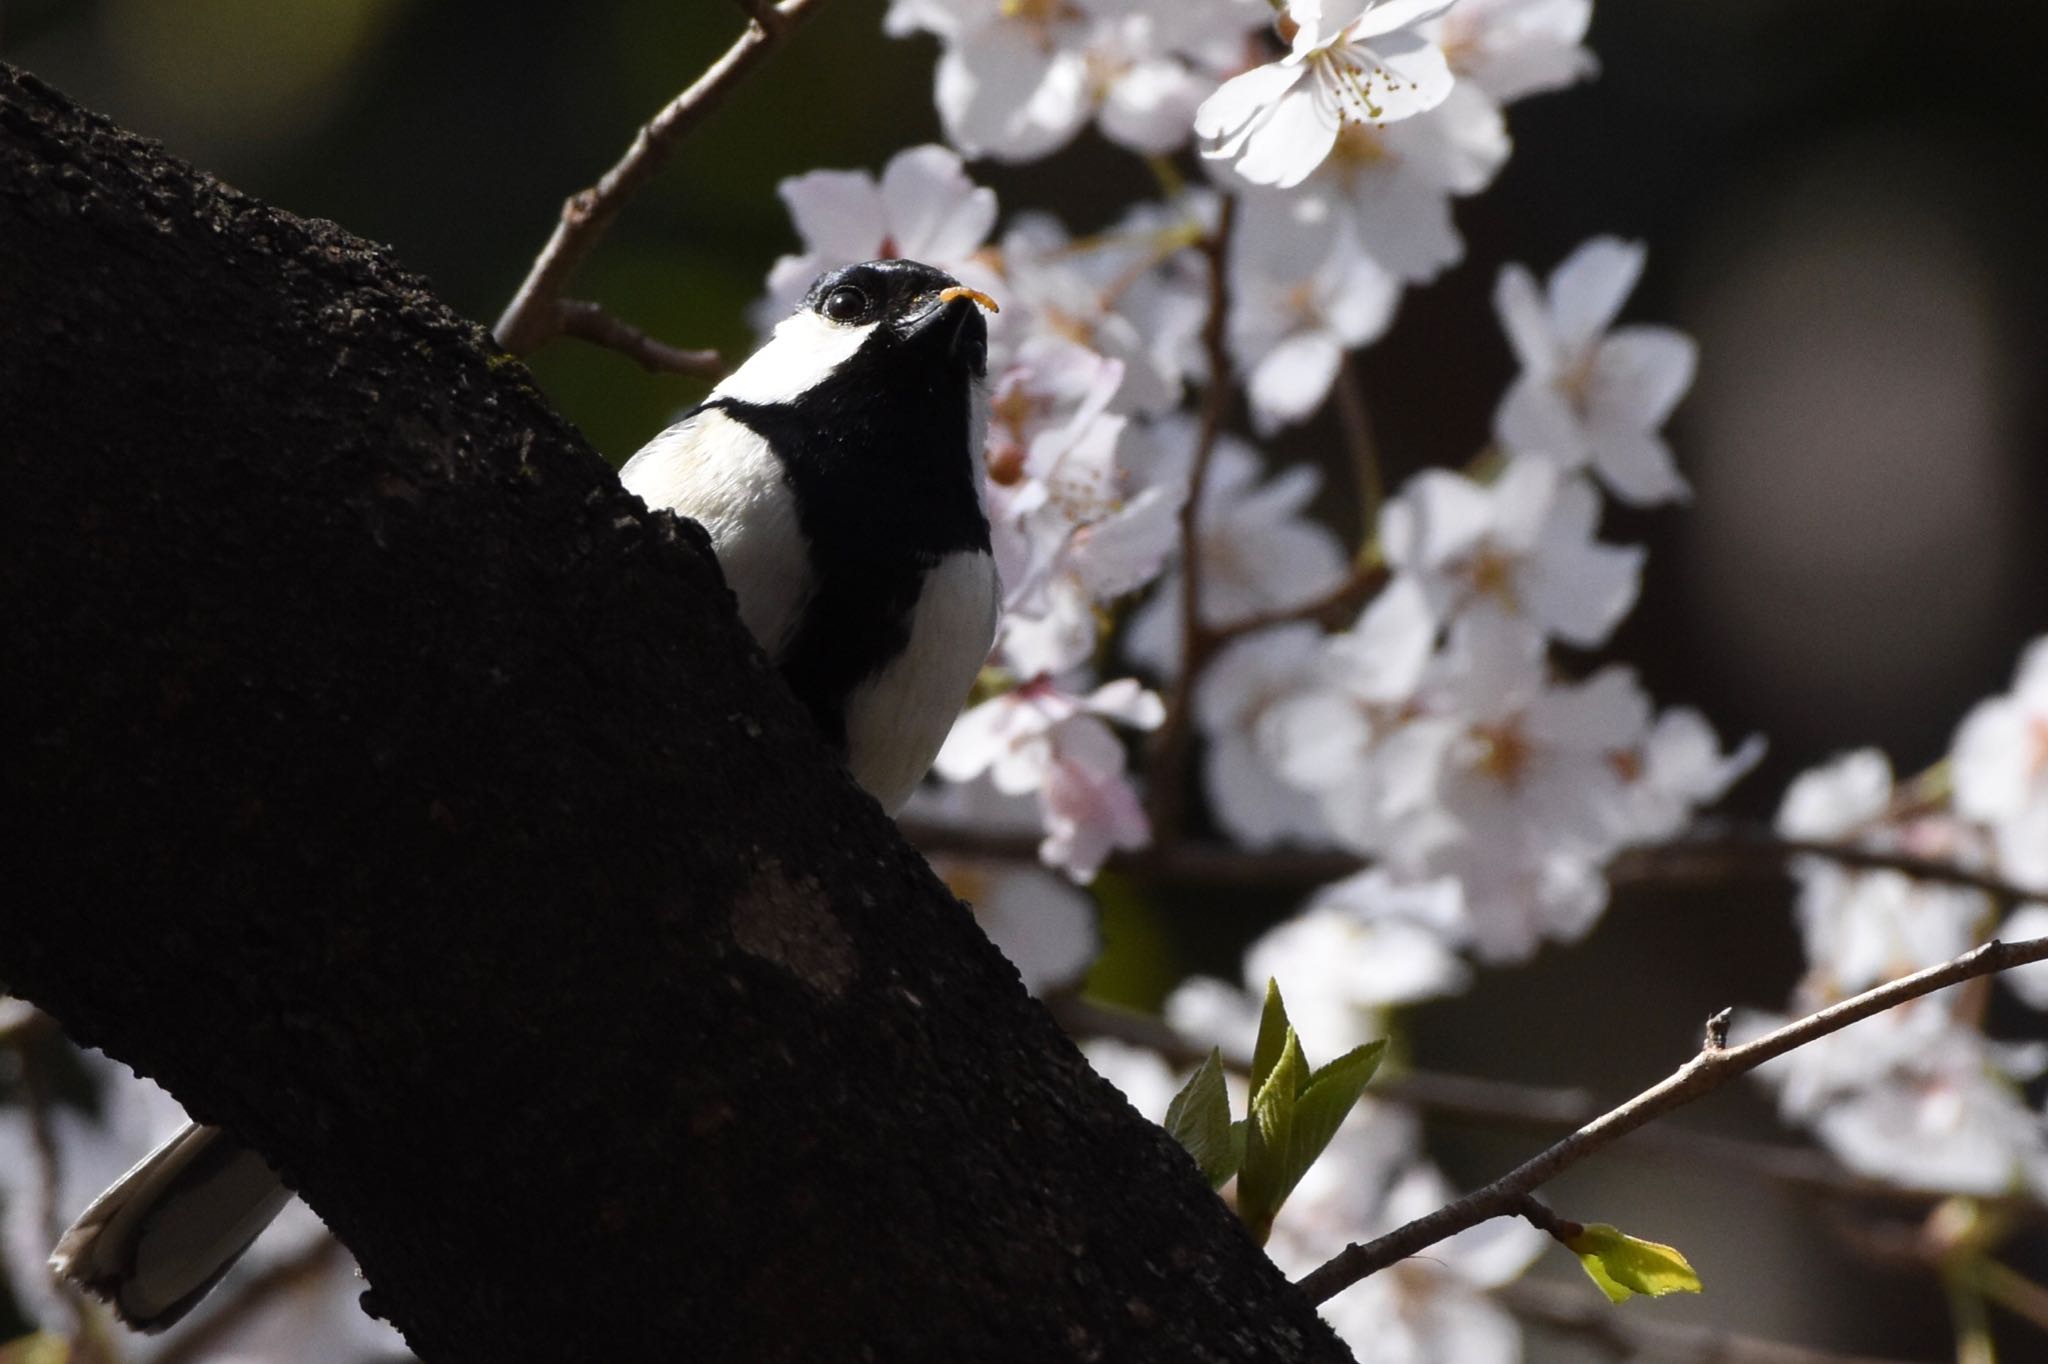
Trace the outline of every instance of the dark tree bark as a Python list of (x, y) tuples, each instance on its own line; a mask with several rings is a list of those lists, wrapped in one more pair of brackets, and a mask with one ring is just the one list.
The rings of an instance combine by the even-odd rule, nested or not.
[(269, 1156), (360, 1258), (372, 1300), (427, 1360), (1332, 1361), (1348, 1357), (1168, 1141), (1093, 1075), (888, 820), (839, 770), (742, 632), (697, 528), (642, 508), (509, 360), (371, 245), (253, 202), (0, 66), (0, 755), (7, 802), (0, 873), (0, 979)]

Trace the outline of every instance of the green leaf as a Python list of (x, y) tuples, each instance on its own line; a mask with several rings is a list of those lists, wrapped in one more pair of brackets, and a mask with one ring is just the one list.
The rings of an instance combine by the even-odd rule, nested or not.
[(1214, 1049), (1173, 1099), (1165, 1116), (1164, 1127), (1193, 1157), (1214, 1188), (1219, 1188), (1237, 1173), (1242, 1154), (1242, 1129), (1234, 1131), (1219, 1050)]
[(1249, 1079), (1252, 1092), (1256, 1098), (1279, 1059), (1292, 1031), (1276, 980), (1269, 977)]
[[(1261, 1244), (1268, 1238), (1274, 1218), (1300, 1175), (1288, 1176), (1295, 1117), (1296, 1097), (1307, 1078), (1308, 1069), (1293, 1029), (1285, 1026), (1280, 1051), (1252, 1096), (1245, 1134), (1245, 1149), (1238, 1180), (1238, 1208), (1240, 1217)], [(1269, 990), (1269, 1004), (1278, 999), (1277, 990)]]
[(1315, 1071), (1298, 1093), (1288, 1154), (1286, 1186), (1290, 1191), (1324, 1151), (1377, 1069), (1386, 1045), (1383, 1039), (1359, 1046)]
[(1618, 1303), (1637, 1295), (1656, 1297), (1675, 1292), (1701, 1292), (1703, 1284), (1682, 1253), (1673, 1247), (1632, 1237), (1607, 1224), (1588, 1224), (1565, 1244), (1579, 1257), (1584, 1270), (1612, 1301)]

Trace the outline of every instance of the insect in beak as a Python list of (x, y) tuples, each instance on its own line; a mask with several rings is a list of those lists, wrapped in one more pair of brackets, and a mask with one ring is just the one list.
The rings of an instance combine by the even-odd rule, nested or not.
[(937, 298), (941, 305), (959, 298), (970, 299), (991, 314), (1000, 313), (1000, 307), (993, 298), (984, 292), (964, 286), (955, 285), (941, 290)]

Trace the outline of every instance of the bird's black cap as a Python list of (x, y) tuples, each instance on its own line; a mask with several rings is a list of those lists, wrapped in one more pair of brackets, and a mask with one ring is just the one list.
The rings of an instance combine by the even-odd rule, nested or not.
[(856, 326), (880, 323), (903, 340), (929, 338), (942, 343), (950, 357), (979, 376), (985, 368), (987, 326), (976, 303), (966, 297), (940, 298), (946, 290), (961, 288), (957, 279), (933, 267), (908, 259), (889, 259), (844, 266), (819, 276), (801, 306), (839, 325)]

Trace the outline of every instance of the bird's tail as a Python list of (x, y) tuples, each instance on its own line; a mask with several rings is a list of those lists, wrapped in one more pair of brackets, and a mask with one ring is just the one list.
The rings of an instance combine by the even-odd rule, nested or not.
[(207, 1294), (292, 1196), (263, 1160), (219, 1128), (189, 1124), (98, 1197), (61, 1238), (49, 1261), (59, 1275), (108, 1303), (122, 1320), (138, 1330), (155, 1331), (171, 1326)]

